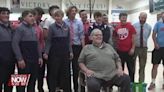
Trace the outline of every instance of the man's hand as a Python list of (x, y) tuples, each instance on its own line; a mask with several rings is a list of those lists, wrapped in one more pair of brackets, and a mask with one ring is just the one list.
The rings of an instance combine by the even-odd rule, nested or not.
[(122, 69), (118, 68), (120, 69), (117, 69), (117, 74), (119, 77), (123, 75), (123, 73), (124, 73)]
[(26, 65), (24, 60), (20, 60), (19, 62), (18, 60), (18, 67), (22, 69), (23, 69), (27, 66)]
[(48, 60), (48, 54), (44, 53), (43, 56), (44, 59), (47, 60)]
[(38, 62), (40, 66), (41, 68), (43, 64), (43, 59), (41, 58), (39, 58)]
[(73, 58), (73, 53), (70, 53), (70, 60), (74, 59)]
[(94, 75), (94, 71), (87, 69), (85, 72), (86, 76), (89, 77), (93, 77)]
[(160, 48), (158, 44), (155, 44), (155, 49), (159, 49)]
[(129, 55), (133, 55), (134, 53), (134, 48), (131, 48), (129, 52)]

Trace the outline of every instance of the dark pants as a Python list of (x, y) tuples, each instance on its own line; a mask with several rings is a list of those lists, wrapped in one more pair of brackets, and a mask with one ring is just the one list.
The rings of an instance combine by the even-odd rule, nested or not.
[(79, 73), (79, 80), (80, 88), (80, 92), (85, 92), (86, 80), (84, 73), (80, 72)]
[(73, 77), (74, 91), (74, 92), (78, 92), (78, 81), (79, 69), (78, 62), (78, 58), (82, 49), (82, 46), (80, 45), (72, 45), (73, 52), (74, 58), (72, 59), (72, 63)]
[(135, 66), (135, 64), (134, 55), (129, 55), (128, 52), (125, 52), (117, 51), (121, 59), (122, 65), (123, 70), (124, 70), (125, 62), (126, 62), (129, 74), (131, 81), (132, 82), (134, 82)]
[[(49, 92), (55, 92), (56, 88), (58, 85), (58, 83), (60, 83), (60, 87), (65, 91), (63, 92), (71, 92), (71, 83), (70, 79), (71, 81), (70, 68), (70, 64), (69, 57), (65, 55), (60, 55), (62, 56), (54, 56), (49, 58), (51, 59), (49, 59), (47, 64), (48, 74), (48, 80)], [(59, 76), (61, 76), (60, 79), (59, 78), (58, 80)]]
[(45, 62), (46, 62), (43, 58), (43, 66), (38, 68), (38, 77), (37, 75), (38, 86), (37, 87), (39, 92), (44, 92), (43, 85), (44, 81), (43, 83), (44, 79), (45, 75), (44, 77), (45, 73), (45, 64), (46, 66)]
[(25, 91), (26, 86), (18, 86), (17, 88), (17, 92), (35, 92), (35, 84), (37, 76), (38, 70), (38, 66), (39, 68), (38, 62), (34, 61), (36, 62), (24, 62), (26, 63), (26, 67), (23, 69), (18, 68), (18, 74), (30, 74), (30, 78), (27, 86), (27, 91)]
[(102, 87), (106, 87), (104, 88), (109, 87), (110, 88), (114, 85), (120, 87), (120, 92), (131, 92), (130, 89), (130, 79), (128, 75), (124, 74), (125, 75), (121, 76), (120, 77), (116, 75), (117, 76), (114, 76), (111, 80), (107, 81), (93, 77), (89, 77), (87, 78), (87, 82), (88, 92), (100, 92), (100, 90)]
[(10, 61), (8, 62), (9, 61), (3, 62), (0, 61), (0, 92), (3, 92), (2, 90), (2, 86), (4, 86), (4, 92), (13, 92), (12, 91), (12, 86), (9, 86), (8, 83), (10, 79), (11, 74), (14, 74), (15, 64), (15, 63)]

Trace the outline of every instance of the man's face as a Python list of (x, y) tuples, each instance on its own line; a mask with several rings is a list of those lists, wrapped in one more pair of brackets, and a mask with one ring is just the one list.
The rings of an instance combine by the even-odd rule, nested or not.
[(164, 20), (164, 13), (162, 13), (161, 15), (163, 22)]
[(55, 15), (54, 18), (57, 23), (61, 23), (63, 18), (63, 16), (59, 14), (57, 15)]
[(42, 14), (35, 13), (37, 14), (34, 16), (34, 17), (36, 21), (40, 21), (42, 17)]
[(103, 36), (101, 31), (97, 31), (92, 35), (91, 39), (93, 43), (97, 44), (101, 44), (103, 40)]
[(108, 24), (108, 17), (107, 16), (103, 16), (103, 22), (104, 24)]
[(120, 18), (120, 22), (124, 24), (127, 22), (127, 16), (121, 16)]
[(77, 9), (76, 8), (72, 8), (70, 12), (70, 17), (75, 17), (77, 12)]
[(34, 23), (34, 19), (35, 21), (34, 16), (32, 13), (29, 13), (28, 15), (24, 17), (24, 19), (28, 24), (33, 25)]
[(146, 22), (147, 16), (143, 16), (145, 15), (139, 17), (139, 19), (141, 24), (144, 24)]
[(80, 18), (81, 16), (82, 21), (87, 21), (87, 13), (88, 12), (84, 11), (80, 13)]
[(95, 16), (95, 18), (94, 18), (96, 22), (96, 23), (101, 24), (102, 24), (102, 20), (103, 20), (102, 16)]
[(0, 21), (4, 22), (6, 22), (4, 23), (9, 22), (9, 12), (7, 11), (2, 11), (0, 14)]

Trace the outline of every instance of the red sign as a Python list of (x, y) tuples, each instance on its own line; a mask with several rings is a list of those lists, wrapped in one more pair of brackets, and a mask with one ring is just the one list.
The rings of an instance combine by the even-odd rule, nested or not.
[(27, 86), (30, 78), (30, 74), (13, 74), (13, 76), (12, 74), (9, 82), (8, 85), (11, 86)]

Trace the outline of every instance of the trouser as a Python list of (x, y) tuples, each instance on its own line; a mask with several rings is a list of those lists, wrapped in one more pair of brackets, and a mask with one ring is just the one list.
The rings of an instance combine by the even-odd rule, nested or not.
[(10, 78), (11, 74), (14, 74), (15, 64), (15, 63), (10, 61), (8, 62), (9, 61), (3, 62), (0, 61), (0, 92), (3, 92), (2, 90), (2, 86), (4, 86), (4, 92), (13, 92), (12, 91), (12, 86), (8, 85)]
[(134, 82), (135, 66), (134, 55), (129, 55), (128, 52), (117, 51), (121, 59), (122, 67), (124, 71), (125, 62), (126, 62), (129, 74), (131, 81), (132, 82)]
[(46, 66), (45, 62), (46, 62), (44, 58), (43, 61), (43, 65), (42, 66), (38, 68), (38, 73), (37, 77), (38, 85), (37, 87), (39, 92), (44, 92), (43, 86), (45, 74), (45, 64)]
[(78, 58), (82, 49), (82, 46), (80, 45), (72, 45), (73, 53), (74, 56), (72, 60), (72, 64), (73, 76), (74, 92), (78, 92), (78, 79), (79, 71)]
[(86, 77), (84, 73), (83, 72), (79, 72), (79, 80), (80, 88), (80, 92), (85, 92), (86, 81)]
[(38, 68), (39, 66), (38, 62), (34, 61), (36, 62), (24, 62), (26, 63), (26, 67), (23, 69), (18, 68), (18, 74), (30, 74), (30, 78), (27, 86), (27, 91), (25, 91), (26, 86), (17, 86), (17, 92), (35, 92), (35, 84), (38, 72)]
[[(145, 79), (145, 65), (146, 65), (146, 60), (147, 60), (147, 47), (144, 48), (139, 48), (139, 47), (137, 47), (135, 48), (135, 61), (137, 57), (138, 56), (139, 59), (139, 82), (144, 82)], [(136, 62), (135, 62), (136, 63)], [(136, 64), (135, 64), (136, 65)]]
[[(55, 92), (56, 88), (58, 85), (58, 83), (60, 83), (60, 87), (62, 88), (64, 92), (71, 92), (71, 81), (70, 68), (70, 64), (69, 57), (64, 55), (60, 55), (62, 56), (53, 56), (53, 60), (51, 57), (50, 61), (49, 59), (47, 65), (48, 73), (47, 71), (48, 75), (47, 80), (49, 84), (48, 87), (49, 85), (49, 92)], [(61, 76), (60, 79), (59, 78), (58, 80), (59, 76)]]
[[(87, 82), (88, 92), (100, 92), (100, 90), (102, 87), (106, 87), (104, 88), (109, 87), (110, 88), (114, 85), (120, 87), (120, 92), (131, 92), (130, 89), (130, 79), (128, 75), (125, 74), (121, 76), (120, 77), (116, 75), (117, 76), (114, 76), (111, 80), (107, 81), (105, 81), (105, 80), (93, 77), (89, 77), (87, 78)], [(109, 92), (111, 92), (110, 89)]]

